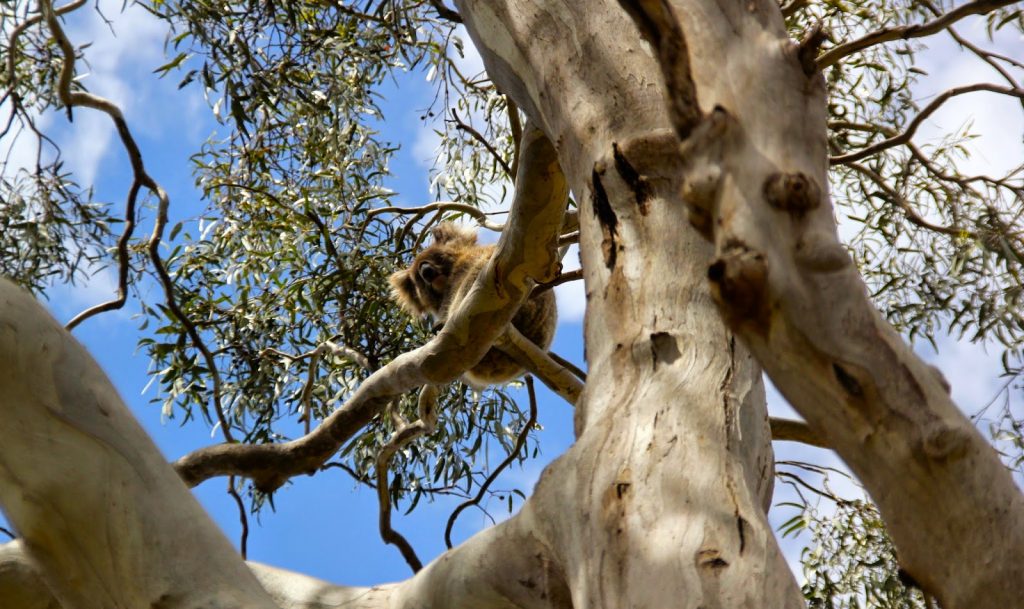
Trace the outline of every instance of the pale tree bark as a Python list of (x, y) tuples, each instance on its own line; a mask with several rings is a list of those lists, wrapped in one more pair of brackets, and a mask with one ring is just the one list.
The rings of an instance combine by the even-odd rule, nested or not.
[[(403, 583), (369, 589), (343, 588), (260, 566), (252, 576), (145, 439), (92, 361), (27, 296), (5, 285), (0, 313), (0, 413), (14, 421), (13, 444), (0, 444), (0, 502), (27, 543), (0, 552), (0, 583), (43, 581), (64, 607), (119, 606), (229, 607), (493, 607), (800, 607), (803, 600), (764, 516), (772, 489), (772, 455), (757, 357), (818, 434), (827, 438), (867, 484), (893, 531), (904, 567), (947, 608), (1015, 606), (1021, 574), (1022, 498), (995, 455), (952, 405), (937, 374), (919, 362), (876, 314), (836, 238), (827, 198), (824, 91), (812, 57), (787, 40), (778, 7), (770, 0), (677, 2), (642, 1), (641, 24), (659, 45), (653, 52), (624, 11), (612, 0), (457, 0), (457, 5), (494, 81), (550, 139), (580, 208), (580, 244), (588, 302), (585, 326), (589, 375), (576, 409), (577, 443), (547, 469), (519, 515), (470, 539)], [(367, 405), (423, 382), (453, 378), (473, 363), (457, 355), (467, 349), (483, 354), (488, 345), (472, 339), (476, 318), (493, 341), (510, 315), (508, 301), (479, 312), (469, 298), (436, 342), (396, 363), (364, 391)], [(178, 465), (189, 481), (225, 474), (249, 475), (271, 487), (317, 461), (295, 464), (308, 450), (223, 446)], [(530, 224), (528, 216), (509, 222), (510, 257), (527, 248), (526, 231), (555, 242), (560, 211)], [(326, 450), (375, 411), (361, 406), (344, 426), (326, 427), (316, 450)], [(494, 276), (493, 266), (480, 281), (516, 282), (511, 293), (521, 297), (529, 280)], [(479, 300), (493, 305), (505, 289)], [(674, 94), (665, 105), (666, 80)]]
[(920, 360), (870, 303), (862, 280), (838, 240), (828, 193), (824, 87), (814, 59), (814, 41), (801, 47), (787, 41), (774, 2), (706, 3), (689, 0), (626, 2), (658, 51), (669, 90), (669, 107), (696, 109), (672, 114), (686, 164), (684, 194), (696, 226), (715, 243), (715, 259), (707, 270), (713, 294), (728, 324), (759, 359), (777, 387), (860, 478), (876, 503), (896, 544), (902, 568), (945, 608), (1002, 608), (1020, 605), (1024, 570), (1024, 498), (993, 449), (951, 400), (943, 375)]

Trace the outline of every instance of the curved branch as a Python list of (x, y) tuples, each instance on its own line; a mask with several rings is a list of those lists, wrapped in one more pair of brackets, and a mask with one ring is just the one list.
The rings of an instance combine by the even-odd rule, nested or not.
[(538, 412), (537, 403), (532, 377), (528, 375), (525, 377), (529, 398), (530, 406), (529, 417), (517, 436), (516, 444), (506, 457), (490, 474), (480, 486), (475, 497), (464, 502), (455, 508), (447, 522), (444, 535), (445, 542), (448, 549), (452, 549), (451, 533), (458, 516), (467, 508), (479, 504), (498, 475), (508, 467), (518, 456), (525, 444), (531, 429), (535, 426)]
[[(212, 354), (202, 340), (195, 326), (179, 307), (174, 296), (174, 285), (159, 255), (159, 247), (167, 221), (169, 198), (165, 190), (149, 175), (144, 166), (142, 155), (120, 108), (110, 100), (88, 93), (70, 90), (75, 70), (74, 48), (63, 29), (49, 0), (40, 0), (41, 11), (63, 55), (58, 85), (58, 94), (70, 117), (72, 109), (76, 106), (88, 107), (107, 114), (114, 122), (132, 167), (133, 179), (129, 201), (131, 207), (139, 189), (144, 186), (156, 195), (159, 200), (157, 215), (148, 245), (148, 251), (165, 293), (168, 308), (184, 327), (195, 347), (200, 351), (213, 378), (213, 398), (215, 413), (226, 442), (234, 442), (221, 402), (221, 379)], [(119, 308), (124, 304), (124, 286), (119, 286), (119, 298), (90, 309), (72, 320), (76, 324), (99, 312)], [(127, 269), (122, 267), (120, 275), (126, 278)], [(126, 253), (119, 252), (119, 259), (125, 261)]]
[(977, 83), (975, 84), (952, 88), (939, 95), (911, 120), (903, 132), (859, 151), (829, 158), (831, 164), (845, 164), (860, 160), (876, 153), (909, 142), (925, 119), (936, 111), (947, 101), (953, 97), (972, 92), (985, 91), (1017, 97), (1024, 98), (1024, 89), (1009, 87), (987, 83)]
[(451, 211), (464, 213), (473, 217), (481, 227), (497, 232), (501, 232), (505, 226), (490, 222), (487, 213), (469, 204), (445, 201), (440, 201), (418, 207), (408, 208), (392, 206), (372, 209), (367, 212), (367, 219), (381, 214), (388, 213), (414, 216), (412, 223), (430, 212), (439, 211)]
[(437, 404), (439, 391), (436, 385), (425, 385), (421, 388), (418, 403), (418, 420), (410, 424), (399, 420), (395, 431), (389, 440), (379, 451), (375, 463), (379, 509), (379, 528), (382, 539), (387, 543), (397, 546), (406, 561), (415, 573), (421, 570), (423, 565), (408, 540), (391, 526), (391, 506), (389, 488), (387, 477), (390, 461), (395, 453), (417, 437), (433, 433), (436, 428), (437, 418)]
[(968, 16), (988, 13), (996, 9), (1016, 3), (1019, 0), (974, 0), (958, 7), (936, 19), (925, 23), (886, 28), (872, 32), (858, 39), (834, 47), (820, 56), (817, 61), (818, 70), (822, 70), (836, 63), (844, 57), (878, 44), (890, 41), (928, 36), (937, 33), (963, 18)]
[(857, 163), (849, 163), (848, 166), (868, 178), (880, 188), (888, 197), (892, 201), (896, 203), (903, 212), (908, 221), (920, 227), (934, 232), (954, 237), (967, 236), (973, 239), (977, 234), (973, 231), (969, 231), (955, 226), (951, 227), (942, 226), (931, 223), (921, 217), (906, 199), (893, 188), (876, 172), (867, 167)]
[(492, 157), (503, 169), (508, 176), (514, 176), (514, 170), (500, 154), (496, 148), (476, 129), (471, 125), (464, 122), (459, 117), (455, 108), (450, 110), (454, 122), (457, 127), (471, 135), (476, 140), (489, 152)]

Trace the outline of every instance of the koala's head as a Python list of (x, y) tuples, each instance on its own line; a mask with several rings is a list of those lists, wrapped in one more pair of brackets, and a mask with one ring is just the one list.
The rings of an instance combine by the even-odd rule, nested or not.
[(392, 274), (389, 279), (392, 289), (392, 298), (407, 312), (415, 316), (429, 314), (439, 318), (446, 297), (451, 288), (450, 281), (456, 261), (470, 249), (476, 247), (477, 239), (475, 231), (449, 222), (443, 222), (432, 230), (433, 243), (417, 255), (409, 268)]

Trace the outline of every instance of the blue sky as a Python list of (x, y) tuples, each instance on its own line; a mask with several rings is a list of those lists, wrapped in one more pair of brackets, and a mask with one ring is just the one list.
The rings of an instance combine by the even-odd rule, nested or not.
[[(178, 90), (175, 76), (159, 81), (151, 71), (166, 61), (163, 51), (164, 25), (134, 6), (122, 14), (119, 2), (103, 0), (104, 14), (114, 20), (115, 38), (93, 10), (80, 11), (69, 23), (69, 35), (78, 42), (95, 41), (86, 53), (92, 68), (85, 81), (93, 92), (112, 98), (122, 106), (141, 146), (149, 171), (171, 194), (173, 213), (179, 218), (197, 215), (205, 207), (193, 185), (189, 157), (216, 128), (198, 86)], [(395, 548), (383, 544), (378, 537), (376, 495), (335, 470), (296, 479), (275, 496), (276, 511), (264, 510), (258, 521), (250, 520), (249, 558), (349, 585), (371, 584), (406, 578), (410, 572)], [(148, 360), (135, 352), (137, 325), (132, 316), (139, 308), (131, 301), (125, 309), (88, 320), (74, 331), (112, 378), (126, 402), (170, 461), (220, 438), (199, 420), (182, 427), (175, 421), (161, 421), (159, 406), (151, 403), (156, 388), (146, 391)], [(432, 91), (422, 74), (414, 74), (385, 89), (383, 136), (404, 145), (391, 164), (395, 176), (388, 186), (400, 194), (396, 201), (407, 206), (431, 201), (428, 186), (436, 137), (420, 117)], [(68, 164), (83, 184), (95, 179), (98, 199), (122, 204), (130, 181), (127, 162), (106, 116), (80, 109), (69, 127), (61, 114), (45, 117), (63, 144)], [(978, 153), (965, 165), (970, 172), (1019, 162), (1023, 154), (1020, 108), (1008, 100), (964, 95), (932, 119), (919, 138), (973, 116), (984, 137), (977, 143)], [(968, 412), (989, 400), (998, 388), (998, 350), (944, 341), (941, 355), (922, 353), (940, 366), (952, 384), (955, 398)], [(506, 473), (496, 486), (530, 489), (546, 462), (561, 454), (572, 441), (572, 410), (567, 404), (540, 387), (541, 458)], [(422, 503), (411, 517), (396, 516), (394, 526), (406, 535), (425, 561), (443, 551), (443, 525), (455, 502)], [(553, 350), (578, 363), (582, 363), (583, 286), (578, 283), (559, 288), (561, 321)], [(977, 63), (954, 57), (952, 45), (942, 40), (924, 62), (935, 76), (924, 81), (923, 94), (978, 80)], [(81, 310), (114, 294), (113, 273), (106, 269), (85, 286), (54, 289), (48, 305), (62, 323)], [(240, 529), (235, 505), (224, 491), (226, 481), (219, 479), (204, 483), (194, 491), (229, 537), (237, 543)], [(785, 443), (776, 443), (777, 457), (842, 466), (831, 452)], [(462, 539), (489, 523), (480, 512), (464, 512), (455, 539)], [(770, 406), (774, 414), (794, 416), (777, 394), (770, 390)], [(1024, 46), (1018, 38), (1000, 42), (1011, 56), (1024, 57)], [(789, 539), (783, 542), (791, 561), (796, 559), (800, 546)], [(778, 509), (770, 515), (777, 525), (793, 514)], [(483, 66), (472, 52), (464, 63), (468, 66)], [(35, 151), (22, 148), (15, 153), (28, 159)], [(502, 505), (492, 505), (494, 515), (505, 514)], [(776, 503), (788, 499), (779, 492)]]

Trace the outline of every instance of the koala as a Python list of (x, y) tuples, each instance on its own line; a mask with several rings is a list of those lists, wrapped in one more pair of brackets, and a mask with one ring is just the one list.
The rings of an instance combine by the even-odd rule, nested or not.
[[(431, 315), (436, 321), (445, 322), (449, 312), (463, 300), (494, 251), (494, 246), (478, 244), (475, 230), (445, 222), (432, 229), (433, 243), (416, 256), (411, 266), (390, 276), (393, 300), (406, 312), (414, 316)], [(526, 337), (545, 350), (551, 345), (557, 320), (556, 300), (552, 290), (546, 290), (528, 298), (512, 319), (512, 324)], [(479, 363), (466, 372), (463, 379), (476, 388), (507, 382), (524, 372), (513, 359), (492, 347)]]

